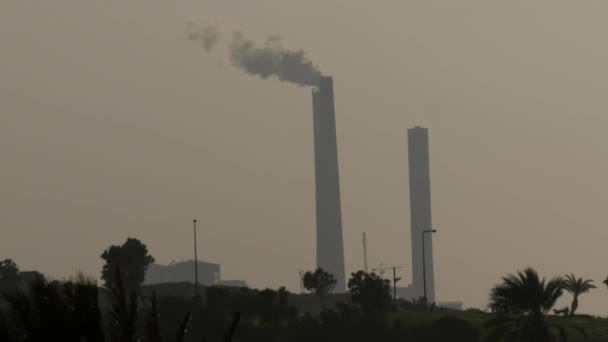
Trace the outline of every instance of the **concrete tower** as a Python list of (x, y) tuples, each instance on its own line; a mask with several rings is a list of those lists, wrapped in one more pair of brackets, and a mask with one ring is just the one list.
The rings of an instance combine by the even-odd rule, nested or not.
[(411, 242), (412, 258), (413, 294), (415, 298), (422, 297), (424, 292), (422, 245), (424, 242), (426, 273), (426, 280), (427, 298), (429, 302), (435, 302), (435, 296), (433, 262), (432, 234), (423, 234), (423, 231), (432, 229), (431, 210), (430, 174), (428, 128), (418, 127), (408, 129), (408, 146), (410, 201), (411, 231)]
[(344, 292), (346, 288), (342, 228), (340, 192), (336, 130), (333, 90), (333, 79), (329, 77), (321, 77), (318, 89), (314, 89), (312, 94), (313, 102), (314, 144), (316, 190), (317, 256), (317, 266), (331, 273), (337, 280), (334, 292)]

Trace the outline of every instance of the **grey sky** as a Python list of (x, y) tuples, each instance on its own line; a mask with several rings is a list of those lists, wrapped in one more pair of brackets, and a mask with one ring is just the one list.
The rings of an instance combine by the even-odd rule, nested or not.
[[(600, 283), (608, 275), (607, 260), (608, 183), (607, 130), (608, 89), (607, 2), (598, 0), (414, 1), (313, 0), (304, 2), (272, 0), (190, 1), (173, 2), (156, 0), (86, 2), (75, 0), (33, 1), (9, 0), (0, 2), (0, 230), (0, 258), (12, 257), (25, 269), (37, 269), (56, 277), (65, 277), (80, 269), (98, 276), (103, 248), (132, 236), (142, 239), (159, 262), (190, 258), (191, 218), (200, 219), (200, 256), (221, 264), (224, 278), (240, 278), (259, 288), (285, 286), (298, 291), (298, 270), (314, 267), (314, 183), (311, 100), (309, 89), (270, 79), (262, 80), (233, 68), (220, 43), (211, 54), (187, 39), (187, 22), (213, 23), (246, 32), (248, 38), (258, 42), (279, 34), (286, 49), (303, 49), (324, 73), (334, 77), (336, 102), (347, 273), (362, 267), (361, 232), (367, 231), (370, 264), (404, 264), (404, 284), (410, 279), (406, 128), (422, 124), (430, 129), (435, 261), (438, 300), (463, 300), (466, 306), (484, 307), (490, 287), (507, 273), (531, 265), (547, 276), (572, 272)], [(581, 299), (581, 311), (602, 314), (608, 306), (608, 293), (603, 285)]]

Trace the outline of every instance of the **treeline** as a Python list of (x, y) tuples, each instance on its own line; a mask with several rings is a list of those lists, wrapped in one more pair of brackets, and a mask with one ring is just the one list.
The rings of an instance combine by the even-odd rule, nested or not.
[[(333, 276), (320, 268), (304, 274), (303, 285), (313, 295), (295, 296), (282, 287), (277, 290), (219, 287), (199, 287), (200, 292), (193, 295), (192, 284), (165, 284), (161, 286), (142, 286), (146, 268), (154, 260), (143, 243), (136, 239), (128, 239), (123, 245), (111, 246), (101, 254), (105, 262), (102, 271), (103, 287), (98, 287), (95, 281), (82, 275), (63, 281), (52, 281), (35, 272), (20, 272), (16, 263), (8, 259), (0, 262), (0, 341), (13, 342), (65, 341), (73, 342), (179, 342), (246, 341), (250, 342), (359, 341), (523, 341), (546, 342), (588, 339), (596, 341), (606, 340), (608, 325), (592, 318), (576, 315), (580, 296), (595, 288), (591, 280), (568, 275), (544, 279), (531, 268), (505, 276), (490, 292), (488, 308), (492, 313), (476, 312), (463, 313), (437, 308), (422, 298), (414, 302), (391, 299), (389, 281), (375, 274), (361, 271), (350, 274), (347, 294), (337, 295), (330, 293), (336, 282)], [(555, 303), (565, 293), (572, 295), (572, 301), (568, 308), (554, 310)], [(317, 306), (314, 314), (298, 310), (294, 302), (302, 303), (301, 298), (307, 300), (306, 307)], [(552, 311), (562, 317), (550, 315)]]
[[(282, 288), (278, 290), (262, 290), (207, 287), (199, 298), (191, 299), (177, 296), (149, 297), (130, 298), (117, 288), (101, 293), (92, 281), (81, 276), (73, 280), (63, 282), (55, 281), (50, 282), (42, 278), (34, 280), (28, 289), (5, 296), (7, 305), (0, 316), (0, 341), (19, 342), (34, 341), (126, 341), (158, 342), (168, 341), (226, 341), (230, 333), (232, 341), (371, 341), (445, 341), (447, 337), (459, 337), (461, 341), (477, 341), (480, 333), (465, 320), (447, 317), (428, 324), (407, 325), (403, 319), (387, 319), (386, 313), (364, 309), (354, 304), (338, 304), (335, 309), (326, 309), (319, 315), (299, 315), (295, 307), (288, 304), (289, 292)], [(109, 304), (107, 311), (100, 309), (98, 298), (108, 296)]]

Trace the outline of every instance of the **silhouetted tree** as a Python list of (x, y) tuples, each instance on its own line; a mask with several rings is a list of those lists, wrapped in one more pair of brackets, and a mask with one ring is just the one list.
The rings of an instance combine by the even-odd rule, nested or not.
[(135, 335), (136, 331), (135, 327), (137, 316), (137, 295), (135, 291), (129, 293), (125, 287), (122, 278), (122, 274), (119, 268), (115, 266), (114, 271), (114, 279), (108, 283), (110, 292), (109, 298), (110, 310), (110, 325), (113, 336), (113, 341), (118, 342), (134, 342), (137, 340)]
[(320, 266), (313, 272), (308, 271), (304, 274), (303, 279), (303, 284), (304, 288), (313, 293), (320, 298), (322, 307), (325, 307), (324, 300), (324, 295), (333, 289), (337, 282), (334, 276), (330, 273), (324, 270)]
[(121, 278), (124, 283), (120, 286), (124, 286), (128, 294), (134, 291), (138, 291), (145, 278), (145, 274), (149, 265), (154, 262), (154, 258), (149, 254), (146, 245), (137, 239), (132, 238), (128, 238), (122, 246), (115, 245), (111, 246), (102, 253), (101, 257), (105, 262), (102, 271), (102, 278), (105, 282), (105, 286), (109, 288), (116, 285), (111, 284), (116, 278), (114, 273), (117, 266), (120, 271)]
[(365, 311), (376, 311), (383, 312), (390, 308), (392, 302), (390, 292), (391, 289), (389, 280), (382, 278), (374, 273), (367, 273), (363, 271), (359, 271), (351, 274), (351, 277), (348, 282), (348, 291), (351, 295), (352, 302), (359, 304)]
[(29, 285), (28, 292), (20, 290), (5, 294), (5, 298), (11, 310), (17, 332), (28, 341), (42, 341), (46, 338), (58, 340), (70, 340), (70, 336), (65, 336), (64, 330), (71, 330), (74, 328), (69, 321), (68, 305), (56, 287), (48, 282), (42, 277), (36, 277)]
[(256, 296), (255, 303), (256, 309), (262, 321), (270, 323), (277, 315), (276, 308), (277, 296), (277, 292), (271, 289), (263, 289), (265, 290), (258, 291)]
[(156, 291), (154, 291), (152, 296), (150, 300), (151, 306), (150, 312), (147, 319), (146, 324), (146, 342), (162, 342), (160, 331), (159, 318), (158, 307), (158, 303)]
[(185, 338), (192, 315), (193, 310), (192, 306), (191, 309), (187, 311), (184, 317), (181, 321), (178, 327), (178, 329), (176, 333), (175, 342), (183, 342)]
[(238, 324), (240, 320), (240, 313), (236, 312), (234, 316), (233, 320), (229, 328), (224, 334), (224, 342), (230, 342), (232, 341)]
[(27, 291), (18, 290), (5, 295), (7, 301), (12, 312), (13, 322), (19, 335), (26, 341), (32, 342), (41, 341), (61, 341), (72, 342), (88, 341), (99, 342), (103, 341), (103, 337), (97, 299), (96, 286), (87, 281), (73, 281), (64, 283), (48, 281), (41, 276), (36, 276), (29, 285)]
[(573, 316), (575, 312), (578, 307), (578, 299), (579, 295), (585, 293), (594, 288), (596, 288), (596, 286), (592, 284), (593, 280), (589, 279), (583, 280), (583, 278), (576, 278), (574, 274), (570, 274), (565, 276), (564, 283), (564, 289), (572, 295), (573, 299), (570, 308), (570, 315)]
[(11, 323), (6, 316), (1, 310), (0, 312), (0, 341), (15, 342), (16, 342), (14, 338), (16, 336), (16, 332), (14, 328), (14, 324)]
[(253, 315), (256, 311), (255, 301), (256, 299), (256, 295), (254, 291), (248, 288), (241, 288), (232, 295), (231, 306), (235, 311), (240, 312), (245, 316), (249, 316)]
[(19, 269), (16, 263), (11, 259), (6, 259), (0, 262), (0, 293), (1, 293), (15, 289), (19, 283)]
[(99, 300), (98, 289), (97, 284), (95, 280), (79, 272), (74, 279), (63, 283), (63, 289), (73, 310), (73, 318), (75, 322), (77, 332), (80, 338), (88, 342), (103, 342), (104, 338)]
[[(484, 341), (518, 341), (551, 342), (558, 338), (563, 341), (567, 339), (566, 331), (563, 325), (550, 323), (545, 319), (545, 315), (554, 305), (563, 292), (564, 282), (562, 278), (555, 277), (546, 282), (544, 278), (540, 279), (536, 271), (531, 268), (527, 268), (523, 271), (519, 271), (516, 275), (511, 274), (502, 278), (502, 283), (497, 285), (491, 290), (490, 299), (490, 307), (500, 315), (486, 323), (489, 332)], [(572, 328), (584, 334), (582, 330), (572, 325)]]

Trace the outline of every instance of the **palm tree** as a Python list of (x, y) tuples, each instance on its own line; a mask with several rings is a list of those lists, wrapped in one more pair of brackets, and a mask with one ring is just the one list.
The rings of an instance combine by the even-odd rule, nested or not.
[(564, 290), (568, 291), (573, 297), (573, 299), (570, 308), (570, 315), (573, 317), (578, 306), (578, 295), (585, 293), (594, 288), (596, 288), (596, 286), (592, 284), (593, 280), (589, 279), (584, 280), (581, 278), (576, 278), (573, 273), (565, 276), (564, 285)]
[[(492, 288), (490, 296), (490, 306), (493, 312), (499, 315), (488, 322), (485, 327), (489, 329), (489, 334), (485, 337), (485, 341), (517, 341), (536, 342), (567, 341), (567, 335), (563, 326), (546, 321), (545, 315), (554, 305), (563, 292), (564, 282), (562, 278), (556, 277), (549, 280), (541, 279), (536, 271), (531, 268), (526, 269), (502, 278), (502, 283)], [(584, 334), (580, 328), (574, 326), (572, 328)]]

